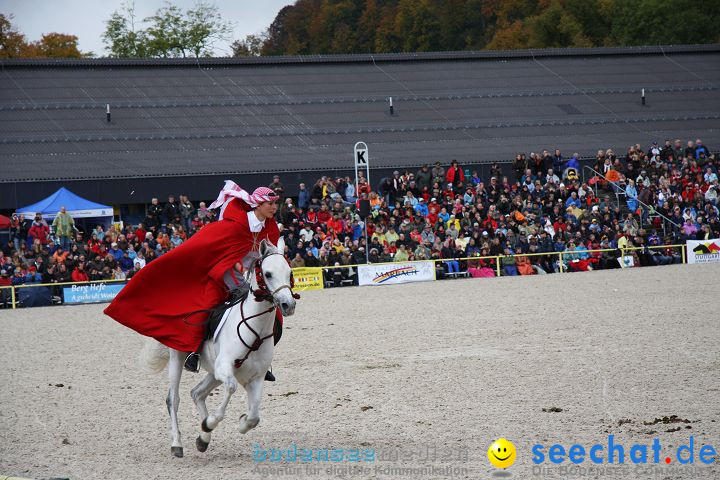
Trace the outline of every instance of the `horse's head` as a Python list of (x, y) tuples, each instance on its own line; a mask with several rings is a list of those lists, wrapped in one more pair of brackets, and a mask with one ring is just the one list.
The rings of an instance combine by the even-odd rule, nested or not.
[(259, 272), (257, 272), (256, 279), (261, 289), (262, 287), (261, 283), (264, 282), (268, 293), (273, 303), (281, 309), (283, 316), (291, 316), (294, 312), (296, 303), (296, 299), (292, 290), (292, 271), (284, 256), (285, 243), (283, 238), (281, 237), (276, 247), (269, 242), (263, 240), (260, 245), (259, 251), (261, 258), (258, 262)]

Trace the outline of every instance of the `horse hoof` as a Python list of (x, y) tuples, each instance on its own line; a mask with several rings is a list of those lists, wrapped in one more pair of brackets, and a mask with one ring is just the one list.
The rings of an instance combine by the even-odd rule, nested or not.
[(174, 457), (181, 458), (183, 457), (183, 447), (171, 447), (171, 453)]
[(250, 429), (247, 424), (247, 414), (242, 414), (239, 418), (240, 427), (238, 431), (242, 434), (246, 434)]
[(205, 452), (209, 446), (209, 442), (205, 442), (198, 436), (196, 440), (196, 446), (198, 451), (201, 452)]

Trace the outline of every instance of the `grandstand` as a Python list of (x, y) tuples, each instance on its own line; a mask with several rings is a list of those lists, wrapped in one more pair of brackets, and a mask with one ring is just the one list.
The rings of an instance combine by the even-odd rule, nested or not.
[[(622, 151), (632, 144), (649, 145), (652, 140), (702, 138), (710, 146), (720, 145), (720, 94), (720, 45), (698, 46), (363, 55), (231, 59), (115, 60), (4, 60), (0, 98), (0, 210), (30, 203), (64, 185), (82, 196), (113, 205), (145, 203), (152, 197), (191, 191), (194, 198), (212, 198), (227, 176), (249, 185), (269, 183), (272, 173), (283, 172), (288, 194), (294, 195), (299, 181), (314, 182), (319, 172), (335, 175), (350, 173), (352, 144), (361, 139), (369, 144), (375, 180), (396, 168), (457, 159), (462, 165), (483, 167), (493, 161), (510, 162), (516, 153), (557, 148), (587, 156), (609, 147)], [(394, 99), (394, 115), (389, 115), (388, 96)], [(647, 105), (641, 105), (640, 90), (645, 89)], [(110, 122), (106, 116), (106, 105), (110, 104)]]

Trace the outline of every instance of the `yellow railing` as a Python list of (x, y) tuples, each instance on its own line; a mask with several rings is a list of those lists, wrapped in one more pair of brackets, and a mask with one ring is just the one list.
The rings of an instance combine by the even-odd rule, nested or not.
[[(625, 248), (597, 249), (591, 250), (553, 252), (531, 253), (491, 256), (481, 256), (450, 258), (437, 259), (417, 260), (416, 261), (422, 261), (443, 262), (455, 260), (460, 261), (485, 260), (494, 260), (496, 265), (496, 270), (497, 276), (500, 276), (500, 260), (507, 257), (553, 256), (558, 256), (560, 261), (559, 269), (564, 272), (564, 265), (563, 261), (564, 256), (608, 252), (621, 251), (621, 256), (625, 256), (625, 253), (629, 251), (643, 250), (645, 247), (627, 247)], [(647, 248), (651, 249), (680, 248), (681, 252), (682, 264), (686, 263), (686, 254), (685, 249), (686, 245), (680, 244), (673, 245), (651, 246)], [(354, 268), (364, 264), (349, 264), (351, 265), (329, 266), (316, 267), (323, 269), (331, 269)], [(408, 261), (406, 262), (388, 262), (374, 263), (371, 265), (384, 265), (398, 263), (411, 263), (415, 261)]]
[[(642, 250), (646, 247), (628, 247), (624, 248), (602, 249), (573, 251), (514, 254), (509, 257), (555, 256), (558, 256), (559, 262), (558, 266), (560, 271), (564, 273), (565, 269), (563, 258), (569, 255), (587, 255), (595, 253), (612, 252), (619, 250), (621, 251), (621, 256), (625, 256), (626, 252), (633, 251)], [(98, 281), (78, 282), (71, 282), (36, 284), (25, 284), (13, 286), (6, 286), (0, 287), (0, 292), (6, 289), (10, 289), (11, 293), (11, 304), (13, 309), (17, 308), (17, 296), (15, 290), (21, 288), (44, 287), (50, 287), (70, 285), (84, 285), (98, 283), (115, 283), (126, 282), (129, 280), (96, 280)], [(460, 261), (487, 260), (494, 260), (496, 275), (501, 277), (501, 260), (509, 255), (498, 255), (496, 256), (479, 256), (437, 259), (419, 260), (423, 261), (443, 262), (455, 260)], [(672, 244), (674, 245), (651, 246), (646, 248), (654, 249), (680, 248), (682, 263), (686, 264), (686, 245), (682, 244)], [(352, 265), (328, 266), (316, 267), (323, 270), (350, 268), (355, 268), (363, 264), (350, 264)], [(413, 261), (406, 262), (390, 262), (376, 263), (371, 265), (381, 265), (399, 263), (412, 263)]]

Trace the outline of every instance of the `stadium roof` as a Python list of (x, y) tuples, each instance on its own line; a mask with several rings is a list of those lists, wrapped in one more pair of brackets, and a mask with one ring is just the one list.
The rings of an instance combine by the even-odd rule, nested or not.
[[(402, 167), (455, 159), (465, 164), (512, 160), (516, 153), (556, 148), (589, 156), (606, 147), (621, 151), (638, 142), (646, 146), (653, 140), (702, 138), (712, 149), (720, 145), (720, 45), (698, 46), (550, 50), (499, 52), (448, 52), (421, 54), (352, 55), (234, 59), (108, 60), (0, 60), (0, 182), (9, 183), (67, 180), (238, 174), (266, 172), (346, 169), (352, 165), (352, 148), (356, 141), (366, 141), (373, 167)], [(388, 96), (393, 98), (395, 114), (389, 115)], [(106, 122), (106, 104), (111, 105), (111, 123)], [(645, 88), (647, 105), (641, 106), (640, 92)]]

